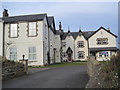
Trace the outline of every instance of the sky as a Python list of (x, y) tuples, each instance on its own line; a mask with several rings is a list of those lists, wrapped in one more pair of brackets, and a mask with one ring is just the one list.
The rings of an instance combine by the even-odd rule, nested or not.
[(7, 9), (8, 9), (9, 13), (10, 16), (23, 15), (34, 14), (47, 13), (48, 16), (54, 16), (55, 19), (56, 29), (58, 29), (59, 20), (60, 21), (62, 22), (62, 27), (64, 31), (68, 31), (68, 27), (69, 27), (71, 31), (75, 32), (79, 31), (79, 29), (80, 27), (82, 31), (94, 31), (98, 29), (102, 26), (106, 28), (106, 29), (109, 27), (113, 33), (117, 35), (118, 33), (118, 2), (2, 2), (1, 4), (0, 2), (0, 6), (2, 6), (2, 9), (0, 9), (0, 16), (2, 16), (2, 12), (4, 8)]

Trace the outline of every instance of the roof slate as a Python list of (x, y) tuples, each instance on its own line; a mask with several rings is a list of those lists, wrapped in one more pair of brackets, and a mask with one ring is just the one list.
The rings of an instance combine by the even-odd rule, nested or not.
[(53, 16), (49, 16), (48, 19), (48, 24), (51, 25), (52, 25), (54, 18)]
[(42, 20), (48, 15), (46, 14), (36, 14), (32, 15), (25, 15), (17, 16), (3, 17), (1, 18), (4, 22), (11, 23), (22, 21), (33, 21)]
[(115, 51), (119, 49), (116, 47), (101, 47), (103, 48), (100, 47), (98, 48), (91, 48), (88, 50), (93, 51), (106, 51), (108, 50), (113, 51), (111, 50)]
[[(96, 31), (82, 31), (82, 32), (86, 39), (89, 39), (87, 38), (95, 32)], [(70, 32), (74, 39), (76, 39), (79, 33), (80, 32)], [(68, 32), (63, 32), (62, 37), (62, 40), (65, 40), (66, 36), (67, 36)], [(62, 32), (61, 33), (58, 29), (56, 32), (57, 35), (60, 35)]]

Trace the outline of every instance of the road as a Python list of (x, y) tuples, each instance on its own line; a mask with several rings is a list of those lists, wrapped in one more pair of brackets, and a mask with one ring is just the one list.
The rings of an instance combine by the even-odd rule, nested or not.
[(63, 67), (53, 68), (45, 70), (30, 74), (26, 75), (6, 81), (3, 82), (3, 88), (85, 88), (85, 87), (87, 83), (89, 78), (88, 79), (87, 71), (86, 73), (87, 67), (85, 66), (66, 66), (68, 67)]

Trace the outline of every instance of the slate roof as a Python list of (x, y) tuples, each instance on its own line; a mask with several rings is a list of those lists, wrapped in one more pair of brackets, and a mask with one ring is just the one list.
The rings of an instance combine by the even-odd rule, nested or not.
[[(53, 29), (51, 29), (53, 32), (54, 34), (56, 32), (54, 19), (54, 16), (48, 16), (47, 18), (49, 27), (51, 27)], [(53, 23), (53, 28), (51, 26)]]
[(16, 16), (4, 17), (0, 18), (1, 19), (5, 22), (10, 23), (12, 23), (20, 21), (33, 21), (42, 20), (48, 15), (46, 14), (35, 14), (31, 15), (26, 15)]
[(99, 31), (100, 30), (102, 29), (106, 31), (112, 35), (116, 37), (118, 37), (116, 35), (108, 31), (108, 30), (101, 26), (98, 30), (95, 31), (92, 35), (87, 38), (89, 38)]
[(100, 47), (98, 48), (89, 48), (90, 51), (108, 51), (106, 50), (115, 51), (119, 49), (116, 47)]
[(49, 16), (48, 19), (48, 24), (51, 25), (52, 25), (54, 18), (53, 16)]
[[(97, 32), (102, 29), (114, 36), (117, 37), (116, 35), (110, 32), (106, 29), (104, 27), (100, 27), (98, 30), (94, 31), (81, 31), (81, 30), (78, 32), (70, 32), (74, 39), (76, 39), (76, 38), (80, 32), (81, 32), (81, 33), (87, 40), (89, 38)], [(62, 34), (61, 38), (62, 37), (61, 39), (64, 40), (66, 37), (68, 33), (69, 32), (62, 32), (62, 33), (58, 31), (60, 30), (57, 30), (56, 33), (56, 35), (61, 35)]]
[[(87, 40), (89, 37), (90, 36), (96, 31), (82, 31), (82, 33)], [(79, 33), (80, 32), (70, 32), (74, 39), (76, 39)], [(66, 36), (67, 36), (68, 32), (64, 32), (63, 31), (62, 40), (65, 40)], [(60, 31), (58, 29), (56, 32), (56, 35), (58, 35), (62, 34), (62, 32), (58, 32)]]

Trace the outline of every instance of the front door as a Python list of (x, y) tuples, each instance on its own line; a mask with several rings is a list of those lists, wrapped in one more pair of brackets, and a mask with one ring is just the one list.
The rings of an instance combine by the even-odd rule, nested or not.
[(68, 53), (68, 61), (72, 61), (72, 56), (71, 58), (72, 54), (73, 53)]
[(72, 61), (72, 54), (73, 52), (71, 48), (69, 47), (66, 52), (67, 54), (67, 61), (70, 62)]

